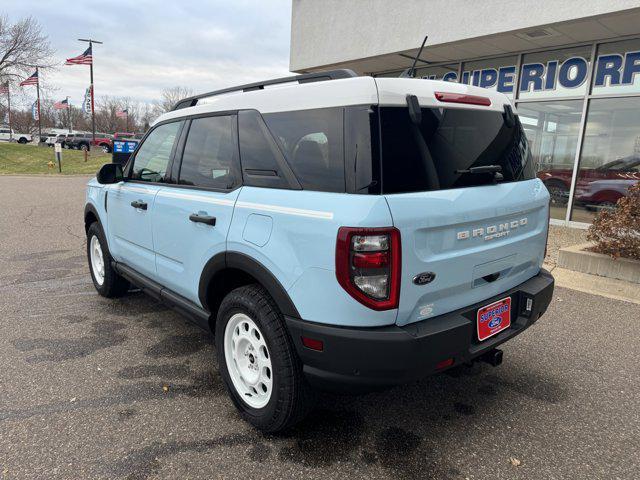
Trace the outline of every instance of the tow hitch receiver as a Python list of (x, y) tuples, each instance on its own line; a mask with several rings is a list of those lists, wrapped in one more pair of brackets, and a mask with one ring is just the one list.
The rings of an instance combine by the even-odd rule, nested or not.
[(497, 348), (492, 350), (480, 356), (480, 360), (489, 364), (495, 367), (499, 366), (503, 360), (503, 351)]

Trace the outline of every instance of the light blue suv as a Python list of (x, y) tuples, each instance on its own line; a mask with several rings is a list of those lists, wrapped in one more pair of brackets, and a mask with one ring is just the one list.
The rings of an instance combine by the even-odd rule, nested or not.
[(408, 382), (445, 369), (480, 359), (499, 365), (502, 356), (497, 346), (528, 328), (545, 312), (553, 293), (553, 277), (542, 269), (548, 227), (549, 193), (535, 176), (529, 148), (517, 115), (503, 94), (466, 85), (417, 79), (357, 77), (352, 71), (337, 70), (252, 84), (188, 98), (157, 120), (126, 165), (107, 164), (88, 185), (85, 212), (88, 257), (94, 286), (103, 297), (123, 296), (132, 284), (183, 313), (214, 333), (219, 369), (235, 405), (250, 423), (265, 431), (280, 431), (298, 421), (310, 408), (313, 388), (363, 391)]

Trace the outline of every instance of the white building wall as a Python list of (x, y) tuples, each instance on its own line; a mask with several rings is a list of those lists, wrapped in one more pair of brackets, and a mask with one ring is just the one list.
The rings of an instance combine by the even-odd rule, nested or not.
[[(472, 57), (531, 48), (531, 44), (522, 40), (523, 45), (517, 45), (517, 39), (512, 36), (509, 46), (491, 41), (491, 35), (562, 22), (605, 15), (640, 7), (640, 0), (293, 0), (290, 69), (298, 71), (418, 48), (425, 34), (429, 35), (429, 48), (484, 36), (483, 47), (476, 47), (476, 51), (469, 52)], [(578, 32), (584, 37), (604, 38), (600, 32)]]

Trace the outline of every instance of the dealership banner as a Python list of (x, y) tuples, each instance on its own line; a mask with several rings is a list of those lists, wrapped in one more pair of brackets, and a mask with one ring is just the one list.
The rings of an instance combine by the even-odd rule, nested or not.
[(33, 103), (32, 108), (32, 117), (34, 121), (38, 121), (39, 119), (39, 113), (38, 102), (37, 100)]
[(92, 111), (92, 91), (91, 87), (88, 87), (85, 92), (85, 95), (82, 104), (82, 112), (86, 114), (91, 113)]
[[(551, 60), (545, 63), (526, 63), (522, 65), (519, 83), (520, 99), (531, 98), (573, 96), (581, 96), (587, 92), (587, 79), (591, 63), (583, 57), (576, 56), (562, 60)], [(600, 55), (596, 61), (593, 83), (593, 94), (630, 93), (640, 92), (640, 51), (632, 51), (621, 54), (610, 54)], [(460, 82), (494, 90), (512, 96), (514, 92), (516, 72), (516, 65), (507, 65), (494, 68), (489, 68), (462, 72)], [(447, 81), (458, 82), (458, 72), (452, 71), (441, 76), (429, 75), (421, 78), (434, 79), (438, 78)]]

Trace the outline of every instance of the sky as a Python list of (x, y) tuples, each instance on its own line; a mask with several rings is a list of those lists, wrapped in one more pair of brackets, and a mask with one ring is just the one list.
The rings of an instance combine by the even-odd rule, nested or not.
[[(12, 21), (32, 15), (40, 22), (43, 32), (48, 35), (55, 54), (56, 70), (41, 73), (41, 83), (46, 89), (47, 95), (59, 100), (69, 96), (73, 105), (80, 106), (89, 81), (89, 66), (63, 66), (65, 59), (80, 55), (88, 45), (77, 38), (91, 38), (105, 42), (93, 47), (94, 65), (94, 84), (96, 100), (101, 96), (130, 97), (147, 103), (159, 98), (163, 89), (176, 86), (188, 87), (197, 93), (254, 81), (288, 75), (291, 11), (291, 0), (179, 0), (175, 1), (147, 0), (106, 0), (101, 2), (85, 0), (2, 0), (0, 11)], [(25, 98), (16, 98), (17, 102), (24, 103), (35, 96), (35, 87), (25, 87)]]

